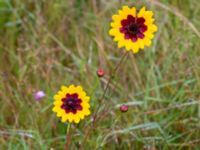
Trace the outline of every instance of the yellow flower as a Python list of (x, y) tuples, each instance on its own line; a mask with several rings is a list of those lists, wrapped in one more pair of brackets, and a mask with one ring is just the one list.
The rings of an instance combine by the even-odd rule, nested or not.
[(64, 122), (72, 122), (79, 123), (79, 121), (90, 114), (90, 109), (89, 111), (90, 105), (89, 103), (90, 97), (86, 95), (81, 86), (77, 86), (71, 85), (69, 87), (63, 86), (62, 86), (60, 91), (54, 96), (54, 106), (52, 110), (57, 114), (57, 117), (61, 117), (61, 121)]
[(130, 8), (127, 6), (123, 6), (122, 10), (118, 10), (118, 14), (112, 16), (113, 21), (111, 23), (111, 28), (109, 32), (110, 36), (114, 36), (114, 41), (118, 41), (118, 48), (120, 48), (125, 47), (128, 51), (132, 49), (133, 53), (137, 53), (140, 49), (144, 49), (145, 46), (149, 47), (151, 44), (151, 40), (153, 39), (154, 35), (153, 33), (157, 31), (157, 27), (154, 23), (153, 13), (154, 12), (145, 10), (145, 6), (137, 13), (135, 7)]

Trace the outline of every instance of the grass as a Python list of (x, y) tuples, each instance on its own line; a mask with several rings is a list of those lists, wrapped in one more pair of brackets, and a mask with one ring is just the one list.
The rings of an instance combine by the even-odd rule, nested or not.
[[(5, 150), (50, 150), (57, 150), (64, 149), (67, 125), (60, 122), (52, 111), (53, 95), (57, 92), (61, 85), (78, 84), (83, 86), (91, 97), (91, 108), (94, 113), (100, 104), (100, 110), (108, 110), (107, 114), (103, 115), (96, 125), (92, 127), (91, 116), (77, 125), (72, 125), (70, 130), (71, 138), (70, 149), (144, 149), (153, 150), (158, 149), (163, 150), (174, 149), (178, 150), (187, 149), (198, 150), (200, 146), (200, 71), (199, 63), (200, 57), (200, 29), (200, 6), (198, 0), (167, 0), (153, 1), (100, 0), (58, 0), (52, 1), (44, 0), (40, 1), (24, 0), (17, 1), (7, 0), (0, 0), (0, 71), (1, 75), (0, 82), (0, 149)], [(120, 67), (111, 83), (103, 103), (98, 102), (103, 90), (114, 67), (119, 61), (125, 50), (119, 49), (108, 34), (110, 18), (121, 6), (126, 4), (140, 8), (144, 5), (154, 11), (157, 25), (159, 29), (151, 47), (144, 50), (135, 55), (129, 53), (127, 58)], [(31, 94), (38, 90), (44, 90), (47, 95), (41, 102), (35, 102)], [(106, 75), (100, 80), (96, 75), (96, 70), (100, 67), (105, 69)], [(126, 114), (120, 112), (118, 106), (124, 103), (129, 104), (129, 110)]]

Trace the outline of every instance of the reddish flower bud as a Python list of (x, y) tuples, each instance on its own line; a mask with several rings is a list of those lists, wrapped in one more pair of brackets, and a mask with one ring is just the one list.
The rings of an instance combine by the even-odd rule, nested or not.
[(98, 69), (97, 72), (98, 77), (103, 77), (105, 73), (103, 69)]
[(123, 112), (127, 112), (128, 110), (128, 105), (121, 105), (120, 107), (120, 111)]

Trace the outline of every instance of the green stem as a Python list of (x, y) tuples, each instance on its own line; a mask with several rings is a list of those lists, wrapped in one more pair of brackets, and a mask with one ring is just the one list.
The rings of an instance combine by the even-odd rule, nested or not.
[(66, 138), (66, 145), (65, 150), (68, 150), (69, 149), (70, 139), (70, 130), (69, 132), (70, 128), (70, 125), (72, 124), (68, 123), (67, 125)]
[(120, 67), (125, 58), (128, 56), (128, 51), (127, 51), (121, 56), (120, 60), (113, 70), (109, 78), (107, 84), (106, 82), (106, 87), (104, 88), (103, 93), (100, 99), (100, 102), (95, 112), (94, 111), (93, 120), (93, 126), (88, 128), (90, 129), (86, 131), (84, 140), (83, 141), (82, 145), (85, 144), (85, 140), (86, 142), (89, 135), (91, 131), (92, 132), (95, 127), (96, 122), (97, 124), (97, 118), (96, 120), (98, 112), (101, 106), (102, 101), (103, 102), (106, 95), (107, 91), (109, 88), (109, 86), (116, 73)]
[(99, 104), (97, 109), (95, 113), (94, 112), (93, 125), (96, 120), (97, 115), (98, 111), (100, 108), (101, 104), (105, 97), (110, 84), (116, 73), (120, 67), (123, 61), (127, 56), (128, 55), (128, 51), (126, 51), (122, 56), (120, 59), (119, 63), (117, 64), (111, 74), (109, 79), (108, 80), (108, 81), (104, 90), (101, 98), (100, 99), (100, 104)]
[(105, 97), (105, 96), (110, 84), (116, 73), (120, 67), (120, 65), (121, 65), (123, 61), (126, 57), (128, 55), (128, 51), (126, 51), (122, 56), (119, 62), (115, 67), (106, 85), (106, 89), (105, 87), (102, 97), (101, 98), (102, 101)]

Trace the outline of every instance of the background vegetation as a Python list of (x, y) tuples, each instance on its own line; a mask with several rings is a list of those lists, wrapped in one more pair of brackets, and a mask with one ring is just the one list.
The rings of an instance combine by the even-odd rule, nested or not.
[[(92, 122), (93, 114), (77, 125), (72, 125), (70, 130), (71, 136), (71, 149), (121, 149), (151, 150), (186, 149), (199, 150), (200, 144), (200, 61), (200, 7), (199, 0), (131, 0), (33, 0), (0, 0), (0, 7), (0, 115), (0, 150), (59, 150), (64, 149), (66, 129), (66, 124), (62, 124), (52, 111), (53, 96), (59, 89), (61, 85), (67, 85), (71, 84), (82, 85), (91, 97), (91, 108), (93, 113), (100, 107), (98, 114), (101, 118), (94, 126)], [(155, 12), (156, 23), (159, 28), (151, 47), (144, 50), (135, 55), (130, 53), (119, 69), (110, 85), (105, 99), (100, 103), (99, 99), (114, 67), (119, 61), (125, 50), (117, 48), (117, 44), (113, 42), (108, 33), (111, 16), (124, 5), (135, 6), (139, 9), (144, 5)], [(44, 90), (47, 96), (41, 102), (36, 102), (31, 94), (38, 90)], [(98, 68), (103, 68), (107, 74), (100, 80), (95, 73)], [(129, 112), (121, 113), (118, 106), (124, 103), (129, 104)], [(101, 113), (105, 108), (107, 113)]]

